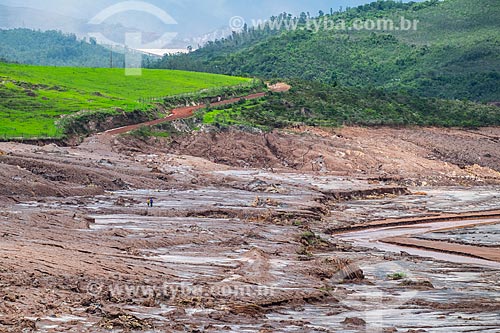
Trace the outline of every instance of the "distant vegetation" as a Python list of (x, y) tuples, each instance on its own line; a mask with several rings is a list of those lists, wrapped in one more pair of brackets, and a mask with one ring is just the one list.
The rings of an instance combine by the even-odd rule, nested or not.
[(274, 22), (283, 21), (297, 23), (299, 28), (295, 31), (250, 28), (219, 41), (208, 43), (205, 47), (186, 55), (166, 56), (155, 66), (163, 68), (201, 71), (268, 78), (285, 78), (309, 80), (332, 85), (367, 88), (373, 87), (395, 92), (421, 96), (448, 99), (465, 99), (477, 101), (500, 101), (500, 0), (483, 0), (479, 2), (471, 0), (431, 0), (423, 3), (404, 3), (393, 1), (379, 1), (340, 12), (320, 13), (319, 21), (346, 22), (346, 27), (351, 27), (355, 19), (365, 20), (383, 18), (393, 18), (397, 27), (401, 16), (409, 20), (419, 20), (416, 31), (331, 31), (323, 29), (316, 33), (306, 21), (310, 19), (305, 13), (296, 18), (286, 13), (270, 19)]
[(25, 137), (62, 137), (64, 133), (64, 126), (57, 126), (55, 122), (64, 122), (67, 117), (76, 113), (80, 116), (90, 115), (96, 120), (100, 119), (96, 113), (115, 114), (137, 110), (151, 110), (156, 102), (161, 102), (168, 96), (195, 92), (203, 89), (239, 85), (250, 85), (252, 80), (248, 79), (203, 73), (161, 70), (144, 70), (142, 76), (125, 76), (123, 69), (72, 68), (60, 67), (45, 67), (0, 63), (0, 138)]
[(265, 130), (296, 125), (330, 126), (357, 125), (375, 126), (380, 125), (402, 126), (415, 125), (424, 126), (467, 127), (500, 125), (500, 113), (498, 107), (490, 106), (464, 101), (452, 101), (433, 98), (422, 98), (394, 92), (388, 92), (378, 89), (347, 88), (314, 82), (292, 81), (292, 91), (287, 93), (271, 94), (262, 99), (242, 102), (226, 107), (212, 108), (198, 112), (197, 118), (204, 123), (219, 126), (241, 125), (261, 128)]
[[(25, 29), (0, 30), (0, 58), (12, 62), (35, 65), (50, 66), (85, 67), (108, 67), (124, 68), (125, 56), (116, 50), (112, 52), (107, 48), (96, 43), (92, 40), (80, 40), (73, 34), (67, 34), (57, 31), (48, 31), (44, 32)], [(148, 57), (144, 56), (145, 61), (151, 61)]]

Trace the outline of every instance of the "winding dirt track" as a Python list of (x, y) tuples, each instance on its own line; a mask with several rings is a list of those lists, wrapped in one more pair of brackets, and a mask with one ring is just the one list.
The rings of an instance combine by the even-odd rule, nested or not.
[[(147, 122), (118, 128), (109, 130), (103, 133), (110, 135), (116, 135), (126, 133), (137, 129), (144, 126), (152, 126), (167, 122), (169, 122), (180, 119), (184, 119), (192, 117), (195, 111), (199, 110), (205, 107), (205, 104), (199, 104), (201, 105), (177, 108), (172, 110), (170, 115), (164, 118), (159, 119)], [(256, 99), (264, 97), (267, 93), (263, 92), (249, 95), (242, 97), (233, 98), (209, 104), (211, 107), (224, 105), (236, 103), (243, 99), (249, 100)], [(292, 88), (288, 85), (283, 83), (279, 83), (274, 85), (269, 86), (270, 91), (275, 92), (285, 92)]]

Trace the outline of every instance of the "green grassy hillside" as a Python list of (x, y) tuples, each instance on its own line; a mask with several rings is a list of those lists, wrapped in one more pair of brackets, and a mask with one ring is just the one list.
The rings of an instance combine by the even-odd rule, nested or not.
[(123, 69), (68, 68), (64, 67), (43, 67), (0, 63), (0, 138), (23, 137), (62, 137), (65, 130), (55, 125), (61, 116), (73, 114), (80, 111), (91, 111), (114, 112), (118, 108), (127, 112), (139, 109), (146, 110), (152, 107), (146, 100), (199, 91), (199, 90), (250, 83), (249, 79), (202, 73), (161, 70), (144, 70), (142, 76), (125, 76)]
[[(416, 30), (402, 31), (391, 30), (383, 31), (325, 30), (313, 31), (303, 22), (296, 31), (262, 29), (250, 29), (221, 41), (210, 43), (205, 47), (187, 55), (167, 56), (157, 65), (163, 68), (193, 70), (236, 75), (254, 75), (266, 78), (288, 78), (315, 81), (328, 84), (362, 88), (373, 87), (395, 92), (405, 92), (414, 95), (447, 99), (467, 99), (477, 101), (500, 101), (500, 0), (447, 0), (441, 1), (432, 0), (422, 3), (401, 3), (393, 1), (381, 1), (325, 16), (320, 19), (336, 22), (345, 21), (348, 28), (352, 28), (354, 20), (375, 20), (381, 18), (392, 18), (397, 28), (401, 18), (419, 21)], [(281, 14), (277, 19), (306, 20)]]

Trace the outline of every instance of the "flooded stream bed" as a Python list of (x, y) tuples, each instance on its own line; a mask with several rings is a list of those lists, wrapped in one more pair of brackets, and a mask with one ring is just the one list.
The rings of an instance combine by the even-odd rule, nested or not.
[[(0, 263), (0, 269), (25, 261), (33, 262), (28, 271), (20, 273), (22, 285), (19, 289), (13, 282), (5, 291), (9, 300), (27, 300), (26, 292), (33, 299), (45, 302), (46, 292), (39, 285), (52, 287), (50, 306), (38, 311), (44, 316), (26, 316), (43, 332), (105, 332), (109, 326), (116, 332), (126, 332), (135, 326), (146, 332), (370, 332), (499, 332), (500, 322), (500, 264), (490, 261), (385, 243), (387, 237), (415, 236), (437, 240), (458, 237), (464, 242), (485, 245), (496, 245), (497, 218), (426, 223), (416, 225), (374, 228), (329, 236), (323, 232), (337, 223), (357, 223), (391, 217), (417, 217), (458, 210), (453, 203), (458, 197), (468, 203), (466, 209), (489, 209), (496, 205), (494, 190), (481, 188), (472, 193), (452, 188), (456, 193), (450, 197), (440, 190), (423, 195), (391, 195), (375, 193), (373, 198), (335, 202), (331, 195), (332, 190), (381, 188), (361, 181), (343, 183), (339, 178), (315, 177), (312, 187), (304, 184), (312, 179), (292, 175), (287, 179), (265, 173), (254, 174), (242, 172), (236, 176), (249, 180), (232, 186), (177, 190), (124, 190), (88, 197), (48, 198), (14, 204), (3, 224), (6, 236), (2, 248), (10, 261)], [(23, 231), (6, 223), (10, 219), (18, 219)], [(154, 197), (154, 207), (147, 207), (146, 200)], [(49, 227), (39, 224), (40, 219), (45, 220)], [(53, 273), (56, 265), (60, 273)]]

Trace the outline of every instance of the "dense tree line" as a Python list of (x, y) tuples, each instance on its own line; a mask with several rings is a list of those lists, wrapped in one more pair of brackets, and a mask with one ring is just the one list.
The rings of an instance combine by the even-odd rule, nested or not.
[(28, 29), (13, 29), (9, 30), (0, 30), (0, 58), (6, 61), (27, 64), (49, 66), (92, 67), (111, 67), (124, 68), (125, 57), (122, 51), (112, 51), (108, 48), (97, 44), (95, 40), (91, 39), (78, 39), (76, 35), (72, 34), (65, 34), (59, 31), (36, 31)]
[(293, 88), (289, 93), (270, 94), (261, 100), (245, 101), (222, 109), (218, 107), (204, 111), (198, 116), (218, 126), (237, 125), (244, 125), (269, 129), (303, 124), (317, 126), (365, 125), (370, 126), (388, 125), (393, 126), (434, 126), (455, 127), (500, 126), (500, 113), (497, 107), (480, 104), (468, 101), (453, 101), (434, 98), (426, 98), (410, 95), (406, 93), (390, 92), (378, 89), (334, 86), (311, 81), (307, 82), (294, 80), (290, 82)]
[[(304, 13), (297, 17), (284, 13), (270, 19), (271, 22), (285, 20), (282, 30), (271, 30), (269, 24), (262, 29), (245, 27), (241, 32), (235, 32), (227, 38), (208, 43), (205, 47), (185, 55), (166, 56), (154, 66), (162, 68), (181, 69), (237, 75), (256, 76), (269, 79), (277, 77), (315, 81), (328, 84), (356, 87), (377, 87), (392, 91), (405, 91), (414, 95), (452, 99), (465, 99), (477, 101), (500, 101), (500, 20), (500, 2), (496, 0), (484, 0), (479, 7), (473, 0), (449, 0), (444, 2), (433, 0), (420, 3), (402, 3), (394, 1), (380, 1), (327, 14), (320, 12), (316, 20), (344, 22), (347, 28), (351, 28), (355, 19), (376, 20), (382, 18), (393, 18), (396, 26), (400, 17), (421, 22), (415, 31), (359, 31), (322, 29), (315, 31), (307, 21), (311, 19), (310, 14)], [(289, 32), (284, 26), (298, 24), (298, 29)]]

